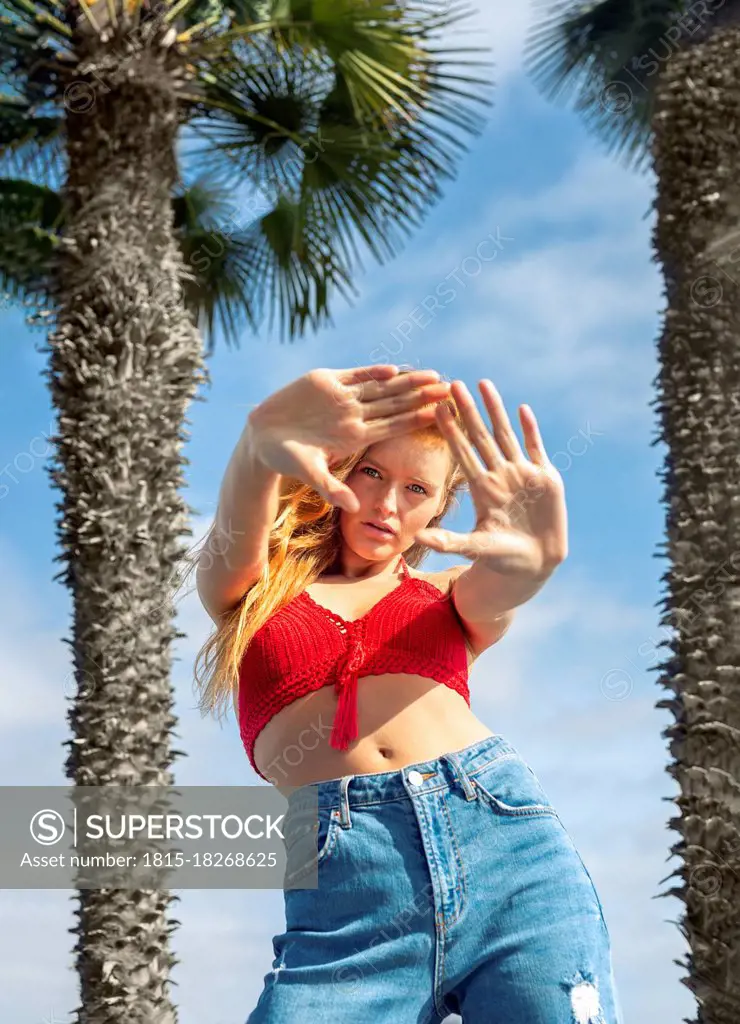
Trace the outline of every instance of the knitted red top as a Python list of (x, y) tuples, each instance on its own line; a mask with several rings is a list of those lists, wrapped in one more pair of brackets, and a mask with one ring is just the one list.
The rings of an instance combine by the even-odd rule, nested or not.
[(264, 778), (254, 762), (253, 751), (257, 735), (273, 716), (297, 698), (333, 683), (339, 698), (329, 743), (333, 748), (343, 750), (357, 737), (357, 678), (391, 672), (418, 674), (442, 682), (462, 695), (470, 706), (465, 632), (450, 592), (443, 596), (435, 585), (410, 575), (405, 560), (401, 557), (403, 581), (359, 619), (348, 621), (316, 602), (305, 590), (278, 610), (254, 635), (241, 661), (239, 675), (238, 710), (240, 734), (251, 765)]

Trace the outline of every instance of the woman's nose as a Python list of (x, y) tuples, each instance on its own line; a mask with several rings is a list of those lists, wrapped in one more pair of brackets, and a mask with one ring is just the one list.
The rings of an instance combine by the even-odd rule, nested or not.
[(382, 495), (377, 499), (376, 506), (383, 516), (388, 516), (387, 515), (395, 512), (397, 506), (396, 499), (392, 492), (387, 492), (386, 494)]

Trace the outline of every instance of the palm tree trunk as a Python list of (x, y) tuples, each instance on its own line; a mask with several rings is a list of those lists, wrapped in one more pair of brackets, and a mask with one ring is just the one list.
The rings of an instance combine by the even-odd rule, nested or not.
[(665, 645), (672, 652), (659, 682), (674, 694), (657, 705), (672, 710), (676, 721), (664, 730), (673, 760), (667, 769), (681, 788), (675, 799), (680, 811), (669, 823), (682, 837), (670, 848), (683, 862), (669, 877), (678, 876), (682, 882), (663, 895), (677, 895), (686, 906), (680, 926), (691, 951), (681, 965), (690, 972), (684, 983), (697, 996), (701, 1024), (736, 1024), (740, 1017), (740, 497), (740, 105), (737, 88), (740, 71), (740, 30), (733, 26), (716, 31), (673, 56), (663, 70), (656, 90), (653, 153), (658, 180), (654, 247), (665, 274), (667, 309), (659, 343), (658, 404), (662, 441), (669, 449), (664, 472), (669, 568), (663, 578), (667, 585), (662, 623), (675, 631)]
[[(171, 194), (176, 175), (177, 104), (170, 72), (175, 59), (166, 49), (142, 47), (130, 58), (108, 56), (81, 76), (74, 97), (67, 105), (69, 230), (59, 272), (56, 322), (49, 341), (51, 395), (58, 414), (54, 478), (62, 493), (57, 526), (65, 569), (59, 575), (72, 593), (72, 645), (77, 691), (68, 714), (73, 733), (65, 772), (75, 785), (172, 785), (171, 763), (181, 752), (172, 750), (171, 642), (176, 638), (170, 582), (184, 550), (177, 538), (188, 533), (188, 507), (178, 493), (184, 478), (185, 413), (200, 381), (207, 381), (199, 337), (183, 304), (180, 283), (184, 268), (173, 232)], [(177, 924), (166, 917), (170, 903), (178, 899), (167, 890), (80, 889), (76, 926), (76, 965), (80, 978), (79, 1024), (172, 1024), (178, 1019), (167, 989), (169, 969), (178, 961), (169, 951), (169, 936)]]

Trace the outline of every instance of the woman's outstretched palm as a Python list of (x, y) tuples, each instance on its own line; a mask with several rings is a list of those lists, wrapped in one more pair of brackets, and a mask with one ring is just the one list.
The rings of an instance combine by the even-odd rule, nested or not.
[(446, 408), (434, 408), (437, 422), (469, 482), (476, 518), (473, 530), (467, 534), (437, 528), (418, 531), (417, 541), (442, 552), (459, 554), (482, 562), (496, 572), (521, 579), (536, 578), (567, 557), (567, 517), (563, 482), (560, 474), (547, 456), (534, 414), (528, 406), (520, 406), (520, 417), (524, 432), (527, 455), (523, 452), (497, 390), (490, 380), (484, 379), (479, 384), (494, 433), (486, 426), (470, 393), (462, 381), (453, 381), (451, 396), (459, 408), (469, 436), (470, 442)]
[(352, 490), (332, 474), (330, 465), (369, 445), (434, 423), (436, 406), (429, 404), (447, 397), (450, 386), (433, 369), (400, 374), (397, 366), (383, 364), (342, 370), (322, 369), (313, 370), (271, 395), (249, 414), (257, 457), (274, 472), (301, 480), (312, 487), (326, 500), (350, 512), (358, 511), (358, 502)]

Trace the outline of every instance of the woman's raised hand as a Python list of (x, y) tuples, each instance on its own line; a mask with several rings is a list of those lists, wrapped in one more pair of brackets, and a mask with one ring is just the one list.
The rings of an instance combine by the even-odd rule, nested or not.
[(311, 486), (326, 500), (350, 512), (358, 511), (358, 502), (352, 490), (333, 475), (328, 466), (371, 444), (435, 423), (436, 403), (449, 396), (450, 384), (440, 381), (435, 370), (421, 370), (400, 374), (398, 367), (390, 363), (348, 369), (314, 369), (276, 392), (253, 409), (248, 418), (257, 457), (274, 472), (299, 479)]
[(475, 525), (469, 533), (436, 528), (420, 530), (415, 539), (437, 551), (469, 557), (506, 579), (506, 587), (511, 609), (533, 595), (532, 581), (542, 580), (567, 557), (568, 547), (567, 511), (562, 477), (547, 455), (534, 412), (528, 405), (519, 405), (519, 415), (524, 437), (526, 454), (522, 449), (499, 393), (492, 381), (487, 378), (479, 381), (479, 386), (490, 420), (490, 428), (484, 421), (470, 392), (462, 381), (452, 381), (451, 394), (467, 430), (467, 436), (446, 409), (434, 407), (438, 426), (468, 480), (475, 513)]

